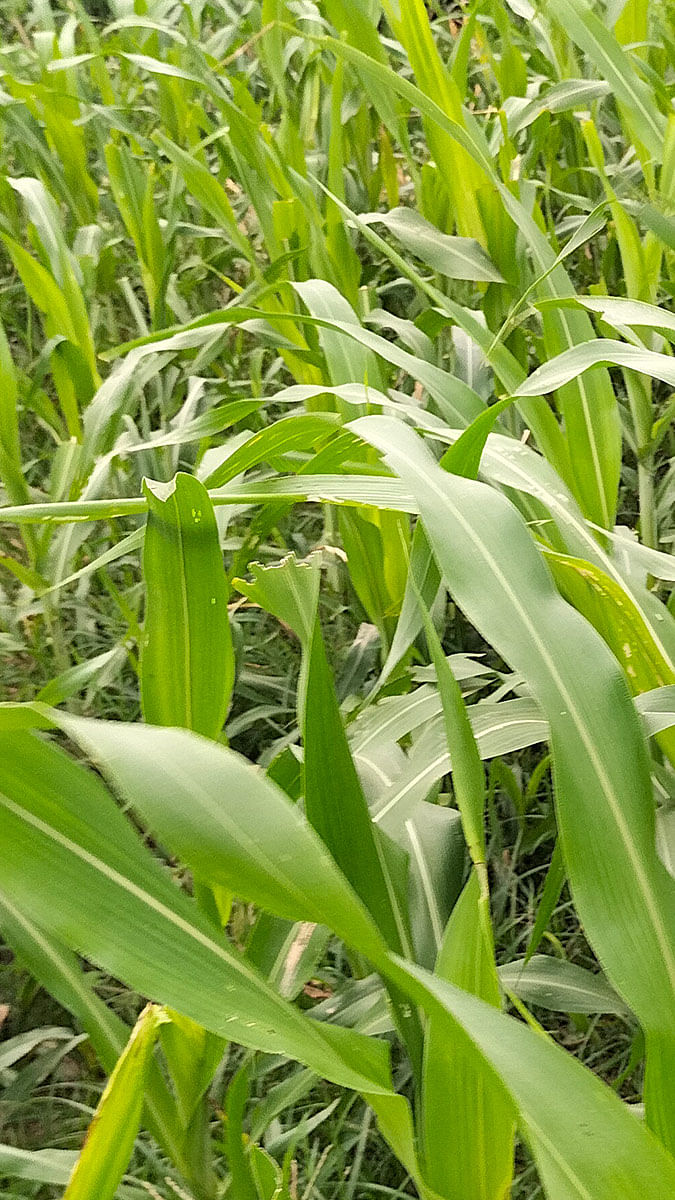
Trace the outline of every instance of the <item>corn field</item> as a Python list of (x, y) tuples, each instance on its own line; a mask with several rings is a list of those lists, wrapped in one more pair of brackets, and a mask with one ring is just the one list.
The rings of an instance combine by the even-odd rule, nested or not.
[(0, 1197), (27, 1200), (396, 1200), (664, 1200), (675, 1195), (675, 359), (675, 7), (670, 0), (116, 0), (0, 0)]

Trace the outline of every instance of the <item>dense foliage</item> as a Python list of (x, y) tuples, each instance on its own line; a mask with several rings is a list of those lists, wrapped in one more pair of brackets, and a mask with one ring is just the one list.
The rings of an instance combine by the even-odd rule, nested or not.
[(675, 24), (668, 0), (317, 0), (41, 0), (0, 2), (0, 647), (3, 663), (0, 772), (0, 1195), (15, 1198), (277, 1200), (419, 1196), (421, 1200), (662, 1200), (675, 1192), (675, 584), (674, 501)]

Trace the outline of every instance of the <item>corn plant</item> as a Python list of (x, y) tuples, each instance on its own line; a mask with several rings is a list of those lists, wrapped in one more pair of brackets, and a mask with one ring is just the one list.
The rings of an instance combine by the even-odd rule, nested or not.
[[(66, 1189), (68, 1200), (146, 1194), (129, 1164), (143, 1129), (172, 1184), (199, 1200), (297, 1198), (292, 1130), (275, 1156), (268, 1129), (320, 1080), (359, 1097), (421, 1200), (498, 1200), (522, 1190), (521, 1145), (552, 1200), (663, 1197), (675, 1189), (675, 890), (673, 864), (675, 681), (672, 534), (673, 253), (673, 25), (664, 5), (573, 0), (471, 0), (431, 19), (419, 0), (298, 5), (266, 0), (258, 5), (49, 7), (2, 19), (21, 36), (2, 45), (0, 404), (5, 652), (33, 665), (0, 706), (0, 823), (6, 848), (0, 873), (0, 929), (13, 952), (87, 1037), (107, 1077), (82, 1153), (0, 1146), (0, 1173)], [(523, 837), (538, 845), (536, 797), (551, 773), (546, 881), (519, 955), (500, 951), (493, 799), (500, 780), (512, 780)], [(644, 1068), (633, 1107), (543, 1028), (541, 1012), (613, 1016), (631, 1042), (631, 1066)], [(298, 671), (291, 684), (257, 680), (246, 662), (244, 621), (291, 639)], [(565, 885), (594, 969), (542, 951)], [(340, 597), (364, 619), (340, 675), (326, 606)], [(104, 1002), (82, 958), (149, 1003), (131, 1023)], [(310, 985), (333, 956), (341, 978), (313, 1005)], [(252, 1089), (283, 1061), (289, 1076), (256, 1107)], [(536, 764), (522, 794), (502, 758)], [(45, 1038), (8, 1043), (7, 1071)], [(340, 1185), (357, 1197), (363, 1142)], [(248, 756), (233, 748), (243, 731), (259, 733)]]

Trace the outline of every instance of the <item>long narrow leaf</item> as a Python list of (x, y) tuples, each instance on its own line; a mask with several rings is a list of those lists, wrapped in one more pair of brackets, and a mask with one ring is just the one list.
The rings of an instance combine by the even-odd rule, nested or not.
[(204, 485), (191, 476), (179, 473), (169, 485), (145, 484), (149, 513), (144, 542), (143, 566), (146, 589), (146, 614), (141, 666), (141, 689), (145, 720), (154, 724), (182, 726), (215, 738), (220, 732), (227, 712), (234, 679), (234, 659), (227, 608), (228, 590), (213, 507)]
[(675, 992), (675, 932), (673, 928), (673, 883), (656, 855), (652, 796), (645, 744), (621, 671), (594, 631), (560, 599), (514, 508), (480, 483), (443, 473), (411, 430), (386, 418), (371, 417), (353, 423), (357, 432), (382, 450), (388, 462), (417, 496), (428, 536), (454, 596), (481, 631), (529, 681), (549, 721), (555, 773), (557, 814), (568, 873), (575, 900), (589, 936), (613, 983), (650, 1032), (675, 1036), (673, 996)]

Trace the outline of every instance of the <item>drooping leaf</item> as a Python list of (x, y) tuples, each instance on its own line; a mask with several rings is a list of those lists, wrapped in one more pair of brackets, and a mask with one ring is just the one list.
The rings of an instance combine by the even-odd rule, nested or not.
[(624, 1200), (660, 1200), (667, 1179), (667, 1187), (675, 1186), (675, 1164), (671, 1155), (610, 1089), (549, 1038), (544, 1037), (463, 990), (410, 964), (399, 966), (410, 981), (410, 990), (453, 1041), (456, 1037), (456, 1021), (506, 1087), (518, 1108), (518, 1126), (532, 1149), (546, 1193), (553, 1200), (615, 1200), (618, 1194)]
[[(362, 1039), (345, 1041), (344, 1032), (310, 1022), (275, 993), (199, 912), (198, 907), (177, 888), (142, 843), (99, 781), (56, 750), (29, 734), (21, 735), (20, 755), (3, 755), (0, 783), (0, 826), (13, 851), (2, 880), (24, 912), (47, 930), (142, 993), (172, 1007), (213, 1032), (254, 1047), (294, 1055), (325, 1076), (354, 1081), (368, 1091), (387, 1086), (384, 1047)], [(39, 773), (41, 789), (36, 793), (31, 781)], [(18, 747), (19, 735), (12, 734), (12, 747)]]
[(519, 396), (537, 395), (549, 392), (564, 386), (590, 369), (600, 366), (621, 366), (675, 386), (675, 366), (672, 357), (644, 348), (607, 338), (596, 338), (580, 345), (572, 346), (535, 370), (524, 383), (520, 385), (514, 395)]
[[(382, 416), (355, 421), (354, 429), (382, 450), (387, 461), (417, 496), (426, 531), (453, 596), (484, 635), (527, 680), (548, 718), (554, 766), (557, 816), (571, 889), (585, 928), (613, 984), (647, 1028), (659, 1035), (666, 1029), (675, 1040), (672, 997), (675, 986), (675, 931), (672, 926), (673, 886), (655, 851), (653, 804), (645, 742), (620, 668), (595, 632), (561, 600), (519, 517), (507, 500), (478, 483), (442, 472), (414, 432)], [(649, 1117), (665, 1135), (665, 1111), (656, 1107)]]
[(441, 274), (449, 278), (482, 281), (503, 282), (503, 278), (479, 243), (474, 238), (449, 236), (432, 226), (416, 209), (397, 207), (383, 213), (358, 214), (362, 223), (382, 223), (402, 244), (405, 248)]
[(536, 955), (528, 961), (516, 960), (498, 968), (499, 980), (503, 986), (517, 995), (528, 1004), (562, 1012), (587, 1013), (611, 1013), (622, 1016), (628, 1015), (627, 1008), (601, 975), (596, 975), (583, 968), (565, 960), (545, 955)]

